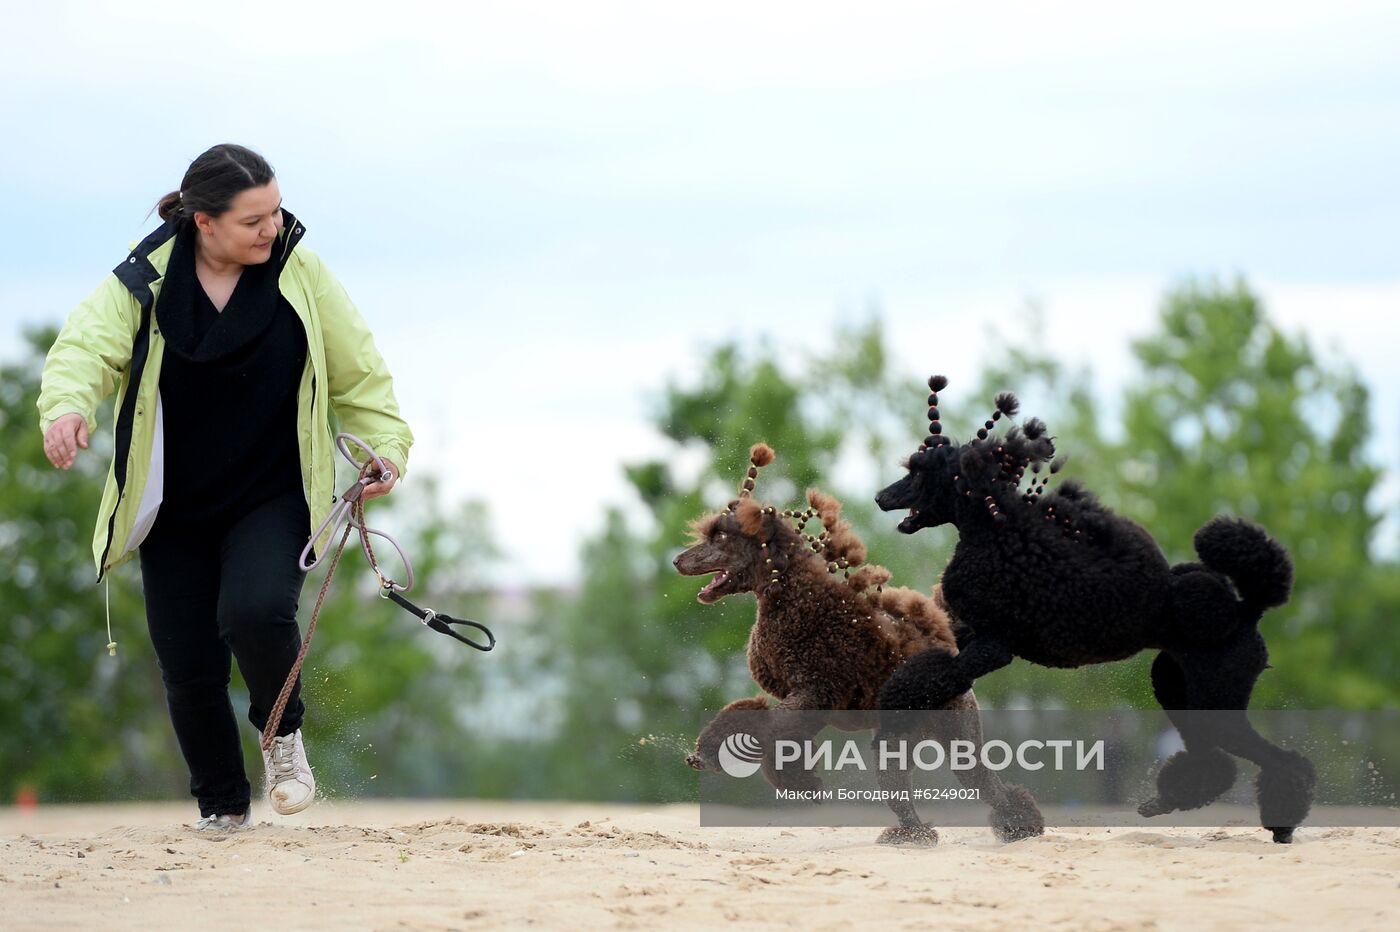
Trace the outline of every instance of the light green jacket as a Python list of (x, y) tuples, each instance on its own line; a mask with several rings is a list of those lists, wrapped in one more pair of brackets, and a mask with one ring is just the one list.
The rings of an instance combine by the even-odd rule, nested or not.
[[(144, 239), (70, 316), (46, 359), (38, 405), (42, 432), (63, 414), (80, 413), (86, 420), (90, 437), (97, 429), (95, 417), (100, 402), (115, 389), (115, 453), (107, 478), (92, 546), (99, 576), (130, 558), (153, 524), (161, 502), (164, 445), (159, 386), (165, 344), (153, 311), (174, 241), (175, 224), (170, 221)], [(316, 254), (298, 245), (305, 228), (286, 210), (277, 248), (286, 259), (278, 287), (305, 327), (308, 349), (306, 366), (300, 382), (297, 425), (303, 486), (310, 512), (309, 536), (327, 516), (335, 504), (335, 456), (331, 415), (337, 419), (340, 429), (356, 435), (404, 471), (414, 436), (400, 414), (389, 373), (365, 323), (345, 291)]]

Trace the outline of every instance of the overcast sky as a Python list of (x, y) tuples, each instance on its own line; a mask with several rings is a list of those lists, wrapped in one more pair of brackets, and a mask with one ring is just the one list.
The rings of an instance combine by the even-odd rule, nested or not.
[[(419, 440), (411, 467), (443, 472), (450, 495), (486, 498), (518, 581), (565, 581), (575, 573), (577, 545), (608, 503), (628, 501), (619, 465), (663, 448), (645, 418), (657, 390), (723, 337), (769, 333), (788, 345), (821, 345), (839, 322), (877, 304), (910, 377), (958, 369), (951, 347), (980, 343), (986, 321), (1036, 300), (1044, 306), (1053, 351), (1091, 367), (1105, 392), (1132, 375), (1127, 342), (1150, 328), (1161, 291), (1186, 276), (1245, 276), (1285, 327), (1354, 362), (1373, 389), (1377, 460), (1400, 462), (1400, 287), (1396, 222), (1400, 215), (1400, 7), (1382, 3), (969, 4), (659, 3), (245, 3), (233, 6), (145, 0), (140, 3), (54, 2), (7, 9), (0, 44), (0, 177), (0, 354), (13, 354), (22, 324), (59, 321), (156, 221), (146, 213), (204, 147), (226, 140), (253, 146), (274, 163), (285, 200), (373, 326)], [(502, 448), (551, 454), (503, 463)]]

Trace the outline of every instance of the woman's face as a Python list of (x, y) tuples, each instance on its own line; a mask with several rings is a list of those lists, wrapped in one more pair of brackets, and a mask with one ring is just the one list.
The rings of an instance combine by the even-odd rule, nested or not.
[(246, 189), (235, 196), (228, 210), (216, 217), (202, 212), (196, 212), (194, 219), (201, 236), (200, 241), (206, 256), (211, 259), (245, 265), (261, 264), (271, 258), (273, 245), (283, 224), (280, 189), (275, 178), (265, 185)]

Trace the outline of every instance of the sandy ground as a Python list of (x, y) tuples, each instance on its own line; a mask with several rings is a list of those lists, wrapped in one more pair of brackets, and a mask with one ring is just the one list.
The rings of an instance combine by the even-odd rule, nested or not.
[(43, 807), (27, 812), (0, 809), (0, 927), (8, 929), (276, 929), (659, 928), (714, 927), (834, 929), (856, 926), (957, 929), (1037, 926), (1103, 930), (1244, 928), (1265, 925), (1362, 929), (1400, 928), (1400, 828), (1303, 828), (1294, 846), (1273, 845), (1259, 829), (1052, 829), (1046, 836), (1003, 847), (984, 829), (946, 828), (936, 849), (877, 847), (871, 828), (700, 828), (696, 806), (639, 807), (470, 801), (323, 802), (299, 818), (262, 818), (254, 830), (227, 836), (194, 832), (188, 804)]

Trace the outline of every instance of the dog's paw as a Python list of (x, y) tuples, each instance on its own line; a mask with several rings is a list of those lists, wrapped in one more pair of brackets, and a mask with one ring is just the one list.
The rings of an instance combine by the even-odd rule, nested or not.
[(1163, 815), (1175, 811), (1173, 807), (1161, 801), (1157, 796), (1139, 805), (1137, 810), (1140, 815), (1147, 818)]
[(1043, 835), (1045, 831), (1045, 823), (1032, 795), (1026, 788), (1013, 784), (1006, 787), (1006, 792), (994, 808), (991, 817), (991, 823), (994, 835), (1004, 844)]
[(925, 847), (933, 847), (937, 845), (939, 840), (939, 835), (936, 829), (931, 826), (921, 824), (916, 826), (908, 827), (901, 826), (888, 828), (879, 836), (876, 843), (883, 845)]

